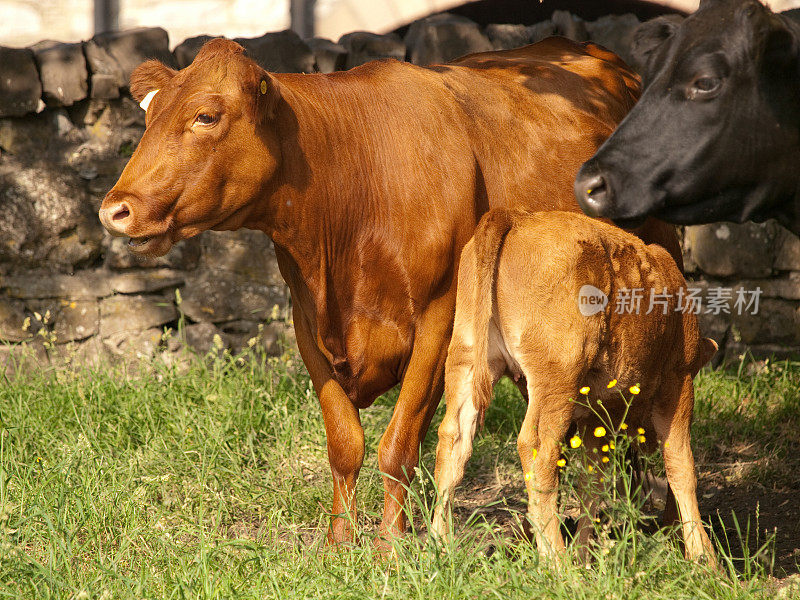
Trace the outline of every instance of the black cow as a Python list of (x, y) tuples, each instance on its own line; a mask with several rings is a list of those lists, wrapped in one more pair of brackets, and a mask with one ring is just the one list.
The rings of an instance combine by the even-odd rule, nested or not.
[(775, 218), (796, 233), (800, 233), (800, 23), (771, 11), (755, 0), (704, 0), (696, 13), (681, 21), (663, 17), (645, 23), (636, 30), (633, 48), (644, 75), (645, 91), (639, 102), (592, 158), (583, 165), (576, 178), (575, 193), (581, 207), (588, 215), (607, 217), (628, 228), (650, 214), (676, 224), (692, 224), (726, 220), (739, 222)]

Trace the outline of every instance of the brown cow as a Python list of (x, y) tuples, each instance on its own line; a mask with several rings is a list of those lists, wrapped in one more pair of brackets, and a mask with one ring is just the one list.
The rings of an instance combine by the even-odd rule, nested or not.
[[(355, 484), (364, 456), (364, 436), (358, 412), (396, 384), (403, 383), (394, 414), (379, 446), (379, 468), (384, 473), (385, 501), (381, 531), (384, 535), (405, 530), (404, 493), (418, 459), (418, 450), (442, 393), (445, 356), (453, 321), (458, 257), (481, 216), (491, 206), (527, 206), (532, 208), (578, 210), (571, 192), (574, 175), (632, 106), (639, 93), (639, 80), (616, 56), (594, 45), (554, 38), (520, 50), (468, 56), (453, 64), (424, 68), (390, 60), (370, 63), (347, 72), (328, 74), (269, 74), (257, 66), (236, 43), (223, 39), (209, 40), (189, 67), (177, 72), (153, 60), (138, 66), (131, 79), (131, 93), (138, 99), (148, 98), (145, 134), (119, 180), (103, 201), (99, 218), (111, 234), (129, 237), (132, 252), (160, 256), (176, 242), (205, 230), (260, 229), (273, 239), (280, 270), (290, 288), (297, 342), (319, 398), (324, 418), (334, 491), (330, 541), (352, 540), (351, 518), (355, 513)], [(653, 221), (640, 234), (649, 241), (659, 241), (680, 257), (674, 230)]]
[[(562, 211), (521, 214), (497, 208), (484, 216), (472, 240), (464, 248), (459, 267), (455, 321), (445, 371), (447, 411), (439, 430), (435, 475), (441, 501), (434, 514), (433, 534), (447, 535), (444, 515), (470, 455), (474, 434), (489, 404), (494, 383), (505, 373), (527, 381), (529, 403), (517, 442), (528, 493), (528, 513), (540, 553), (554, 557), (564, 548), (557, 515), (557, 463), (568, 427), (575, 424), (592, 466), (583, 486), (586, 511), (579, 523), (578, 542), (585, 547), (596, 505), (587, 493), (591, 479), (599, 477), (603, 470), (601, 446), (609, 441), (603, 432), (593, 435), (605, 410), (617, 430), (624, 416), (630, 434), (643, 427), (650, 435), (650, 450), (661, 441), (668, 481), (680, 513), (687, 557), (706, 555), (713, 564), (714, 552), (700, 521), (690, 434), (694, 397), (692, 378), (718, 348), (712, 340), (700, 337), (696, 315), (677, 305), (685, 282), (672, 257), (660, 246), (650, 245), (611, 225)], [(640, 308), (613, 300), (637, 288), (642, 297)], [(640, 388), (625, 416), (627, 400), (619, 392), (635, 385)], [(578, 305), (581, 297), (597, 297), (596, 304)], [(584, 402), (576, 402), (581, 387), (589, 386)], [(619, 382), (611, 388), (606, 387), (613, 379)]]

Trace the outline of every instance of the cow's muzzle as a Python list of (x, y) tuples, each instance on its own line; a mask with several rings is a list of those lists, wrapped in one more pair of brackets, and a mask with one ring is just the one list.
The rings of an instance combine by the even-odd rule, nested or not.
[(159, 256), (165, 254), (172, 247), (172, 241), (167, 227), (143, 227), (141, 222), (136, 223), (131, 197), (120, 196), (115, 192), (110, 192), (106, 197), (98, 214), (100, 220), (103, 226), (113, 237), (129, 237), (128, 246), (130, 251), (135, 254), (149, 256)]
[(132, 216), (129, 204), (123, 201), (102, 207), (99, 212), (99, 218), (103, 226), (112, 236), (119, 237), (123, 237), (128, 236), (127, 229), (132, 220)]
[(613, 192), (609, 181), (592, 162), (583, 165), (577, 174), (574, 185), (574, 192), (578, 203), (583, 212), (592, 217), (612, 217), (614, 203)]

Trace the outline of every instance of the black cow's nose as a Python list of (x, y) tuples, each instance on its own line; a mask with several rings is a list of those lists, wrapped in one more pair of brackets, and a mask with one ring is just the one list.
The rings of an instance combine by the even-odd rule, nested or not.
[(574, 186), (575, 195), (580, 208), (588, 215), (594, 217), (607, 217), (612, 207), (612, 191), (607, 179), (595, 169), (588, 168), (588, 162), (577, 174)]

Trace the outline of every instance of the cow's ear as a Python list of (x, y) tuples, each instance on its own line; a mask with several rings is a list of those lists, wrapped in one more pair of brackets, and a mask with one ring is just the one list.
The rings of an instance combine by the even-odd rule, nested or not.
[(265, 120), (270, 120), (274, 117), (277, 106), (281, 98), (280, 86), (277, 80), (266, 71), (257, 65), (253, 64), (251, 77), (245, 86), (244, 92), (250, 99), (250, 120), (255, 123), (263, 122)]
[(136, 101), (140, 102), (146, 97), (148, 93), (161, 89), (175, 76), (176, 72), (159, 61), (155, 60), (149, 60), (142, 63), (133, 71), (130, 81), (130, 90), (131, 94)]
[(698, 353), (694, 362), (692, 370), (696, 373), (711, 360), (718, 350), (718, 344), (713, 339), (704, 337), (700, 341), (698, 349)]
[(771, 23), (764, 36), (761, 66), (767, 74), (771, 73), (781, 78), (785, 78), (787, 70), (797, 73), (800, 66), (800, 42), (796, 33), (787, 27), (777, 19)]
[(641, 72), (645, 71), (650, 59), (658, 48), (671, 37), (684, 18), (674, 15), (668, 15), (649, 20), (637, 27), (634, 31), (630, 52), (634, 62), (634, 66)]

